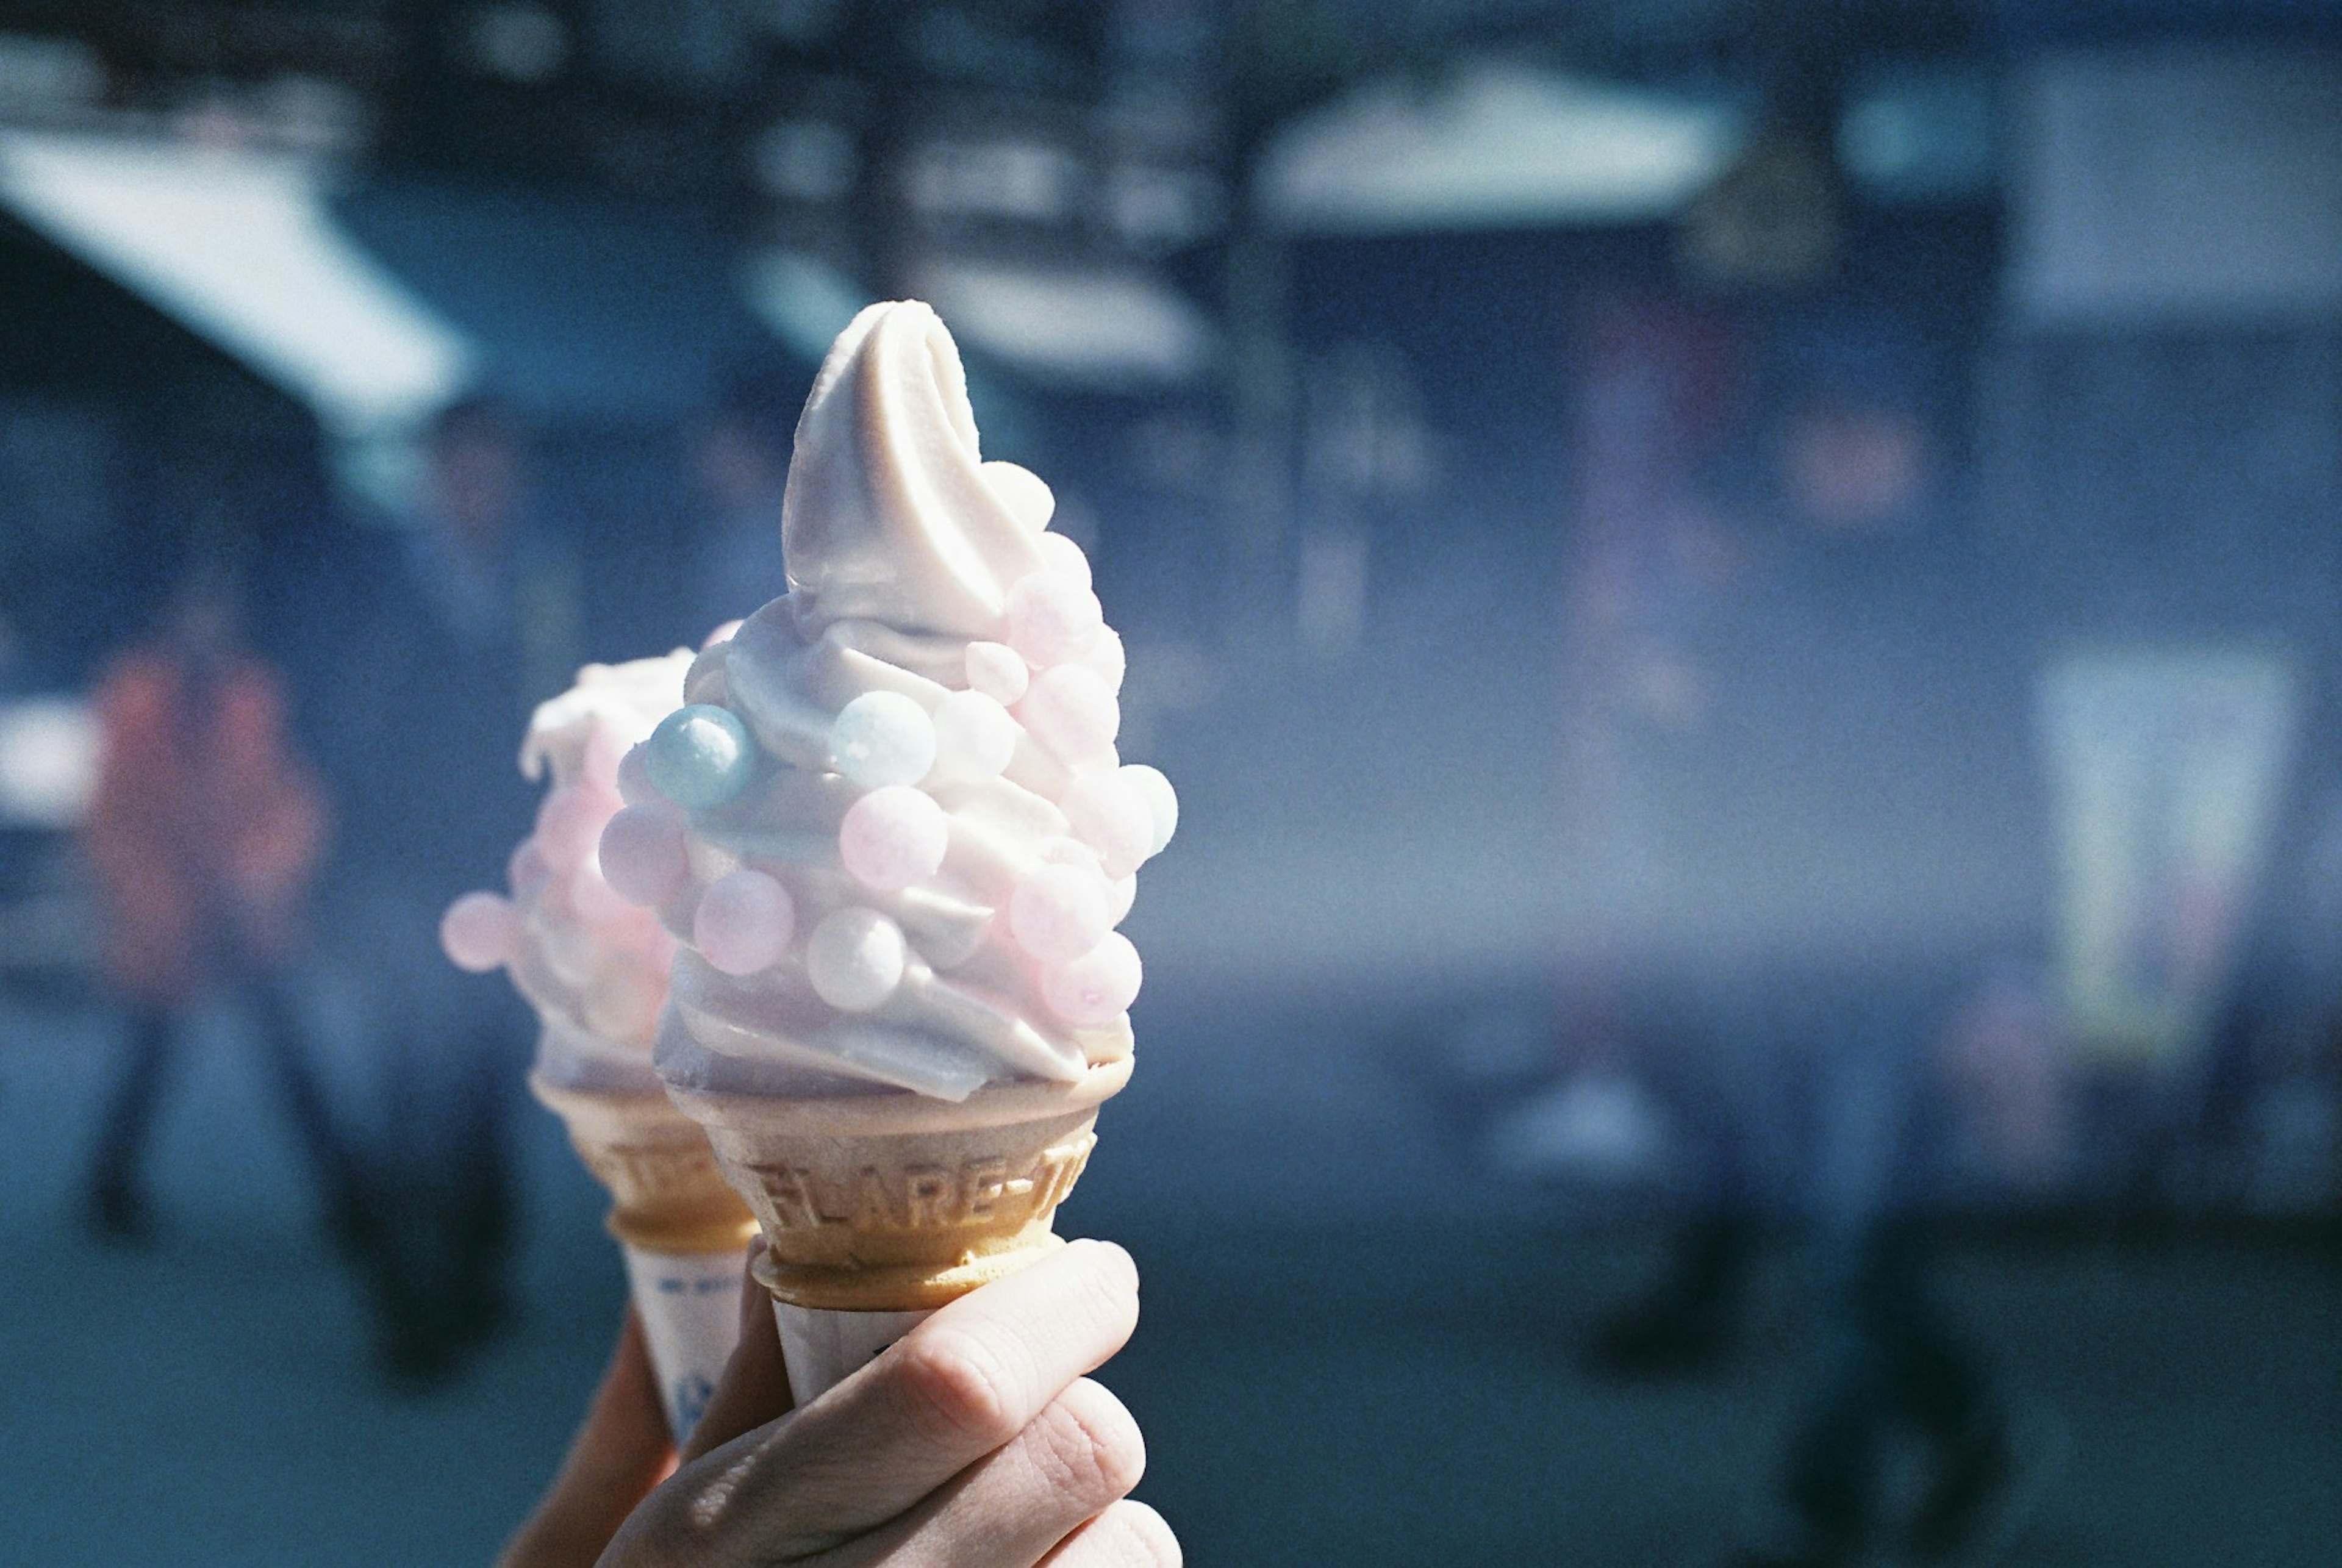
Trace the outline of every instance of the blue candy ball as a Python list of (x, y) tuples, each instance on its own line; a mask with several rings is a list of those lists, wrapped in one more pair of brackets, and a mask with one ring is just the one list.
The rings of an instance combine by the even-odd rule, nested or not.
[(735, 799), (746, 788), (755, 769), (755, 745), (740, 719), (722, 706), (702, 704), (685, 706), (669, 714), (655, 730), (646, 746), (645, 761), (653, 785), (670, 801), (690, 809), (707, 809)]

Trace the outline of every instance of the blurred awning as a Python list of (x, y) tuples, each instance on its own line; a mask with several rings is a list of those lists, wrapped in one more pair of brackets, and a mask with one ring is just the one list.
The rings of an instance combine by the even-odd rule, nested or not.
[(1746, 115), (1730, 103), (1585, 80), (1509, 61), (1463, 65), (1431, 89), (1396, 80), (1373, 85), (1294, 122), (1267, 150), (1258, 192), (1264, 216), (1283, 228), (1306, 232), (1366, 233), (1533, 225), (1621, 224), (1665, 219), (1717, 176), (1740, 144)]
[(420, 301), (344, 233), (328, 212), (326, 171), (304, 157), (96, 136), (0, 131), (0, 203), (28, 225), (300, 399), (335, 434), (356, 437), (413, 423), (452, 396), (472, 375), (475, 351), (465, 336)]
[(1042, 382), (1131, 391), (1179, 384), (1194, 379), (1209, 366), (1214, 343), (1213, 328), (1202, 311), (1168, 285), (1136, 267), (1062, 267), (969, 260), (933, 261), (919, 270), (918, 286), (959, 336), (972, 347)]

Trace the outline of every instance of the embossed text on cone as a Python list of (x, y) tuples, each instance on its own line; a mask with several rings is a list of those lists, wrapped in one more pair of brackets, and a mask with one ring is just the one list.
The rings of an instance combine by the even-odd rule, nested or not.
[(1034, 1262), (1062, 1243), (1051, 1231), (1054, 1214), (1087, 1163), (1098, 1104), (1126, 1083), (1132, 1062), (1126, 1057), (1091, 1068), (1075, 1084), (1017, 1082), (989, 1085), (958, 1104), (907, 1093), (798, 1099), (710, 1094), (669, 1086), (676, 1103), (704, 1126), (722, 1169), (761, 1223), (767, 1245), (755, 1271), (778, 1301), (825, 1311), (900, 1312), (935, 1308)]
[(582, 1161), (612, 1194), (613, 1207), (606, 1223), (618, 1241), (652, 1252), (672, 1254), (718, 1253), (743, 1251), (756, 1237), (756, 1222), (719, 1171), (703, 1130), (662, 1094), (587, 1091), (554, 1084), (540, 1074), (531, 1075), (529, 1087), (538, 1099), (562, 1117)]

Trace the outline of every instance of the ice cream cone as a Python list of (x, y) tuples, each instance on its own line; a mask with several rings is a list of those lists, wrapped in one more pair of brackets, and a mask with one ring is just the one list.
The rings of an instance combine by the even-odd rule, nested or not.
[(614, 1198), (606, 1224), (624, 1247), (633, 1301), (644, 1328), (671, 1429), (679, 1443), (696, 1423), (736, 1341), (739, 1282), (756, 1224), (716, 1165), (706, 1134), (662, 1094), (590, 1090), (558, 1084), (539, 1072), (529, 1082), (536, 1097), (563, 1118), (577, 1153)]
[(1063, 1243), (1051, 1231), (1055, 1212), (1081, 1174), (1092, 1147), (1097, 1106), (1127, 1082), (1132, 1062), (1126, 1057), (1090, 1068), (1076, 1083), (1013, 1082), (989, 1085), (958, 1104), (906, 1093), (796, 1099), (696, 1092), (669, 1085), (676, 1104), (703, 1126), (726, 1176), (756, 1213), (767, 1243), (753, 1272), (774, 1298), (794, 1392), (803, 1404), (889, 1343), (928, 1312), (1042, 1258)]

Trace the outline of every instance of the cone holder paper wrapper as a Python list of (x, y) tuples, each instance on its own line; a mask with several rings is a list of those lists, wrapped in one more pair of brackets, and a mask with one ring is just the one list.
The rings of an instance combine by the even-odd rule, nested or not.
[(606, 1226), (624, 1246), (633, 1302), (641, 1320), (672, 1430), (678, 1443), (687, 1436), (732, 1352), (737, 1336), (738, 1285), (756, 1223), (718, 1169), (703, 1131), (661, 1094), (589, 1091), (555, 1084), (539, 1073), (529, 1081), (535, 1096), (563, 1118), (578, 1154), (614, 1198)]

